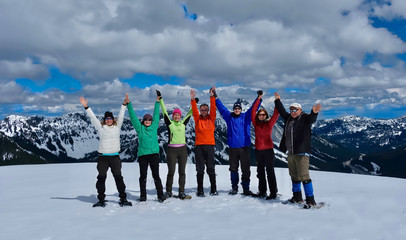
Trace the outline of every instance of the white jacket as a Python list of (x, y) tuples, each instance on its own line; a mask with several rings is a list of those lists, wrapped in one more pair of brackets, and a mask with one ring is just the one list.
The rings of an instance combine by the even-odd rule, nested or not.
[(94, 127), (97, 129), (100, 139), (98, 151), (100, 153), (108, 154), (112, 153), (116, 153), (120, 151), (120, 135), (121, 127), (123, 123), (126, 106), (122, 105), (117, 120), (117, 125), (108, 126), (106, 125), (102, 125), (100, 121), (93, 112), (90, 107), (86, 111)]

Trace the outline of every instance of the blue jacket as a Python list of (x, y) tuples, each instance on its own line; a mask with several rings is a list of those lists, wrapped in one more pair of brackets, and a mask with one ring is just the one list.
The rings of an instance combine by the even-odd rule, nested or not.
[(220, 99), (216, 99), (216, 105), (218, 110), (223, 118), (227, 124), (227, 143), (230, 148), (239, 148), (246, 147), (250, 146), (251, 142), (250, 130), (251, 126), (251, 116), (252, 106), (245, 112), (237, 116), (232, 112), (231, 112), (221, 103)]

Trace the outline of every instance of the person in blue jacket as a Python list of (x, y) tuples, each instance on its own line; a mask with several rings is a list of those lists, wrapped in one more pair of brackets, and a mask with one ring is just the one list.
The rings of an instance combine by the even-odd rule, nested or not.
[[(241, 103), (239, 102), (234, 103), (232, 113), (225, 107), (216, 94), (215, 93), (216, 101), (216, 107), (227, 124), (227, 143), (229, 147), (229, 166), (232, 190), (228, 191), (230, 195), (234, 195), (238, 193), (239, 174), (238, 169), (240, 163), (242, 173), (241, 180), (241, 184), (243, 188), (243, 195), (250, 196), (253, 194), (250, 190), (250, 151), (251, 137), (250, 133), (251, 123), (251, 117), (252, 105), (247, 111), (243, 113)], [(215, 91), (215, 87), (213, 87), (214, 93)]]

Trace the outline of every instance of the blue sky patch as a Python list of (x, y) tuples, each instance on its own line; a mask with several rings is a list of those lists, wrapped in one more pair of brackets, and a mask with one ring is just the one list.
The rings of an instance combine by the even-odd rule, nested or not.
[(68, 93), (79, 91), (82, 87), (81, 83), (77, 80), (70, 76), (66, 74), (61, 73), (58, 69), (54, 67), (50, 67), (49, 70), (51, 77), (44, 81), (34, 81), (29, 79), (23, 78), (16, 79), (15, 82), (29, 89), (33, 92), (42, 92), (49, 89), (55, 88)]
[(132, 87), (136, 87), (141, 88), (149, 87), (155, 84), (161, 85), (168, 84), (172, 84), (176, 85), (180, 84), (185, 81), (183, 80), (185, 79), (175, 76), (163, 76), (151, 74), (141, 73), (136, 73), (132, 78), (128, 79), (120, 79), (120, 81), (127, 83)]

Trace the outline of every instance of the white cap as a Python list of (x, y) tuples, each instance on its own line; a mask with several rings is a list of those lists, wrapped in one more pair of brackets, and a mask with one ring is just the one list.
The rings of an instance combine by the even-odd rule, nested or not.
[(301, 104), (297, 103), (292, 103), (290, 106), (290, 107), (299, 108), (301, 109), (302, 108)]

